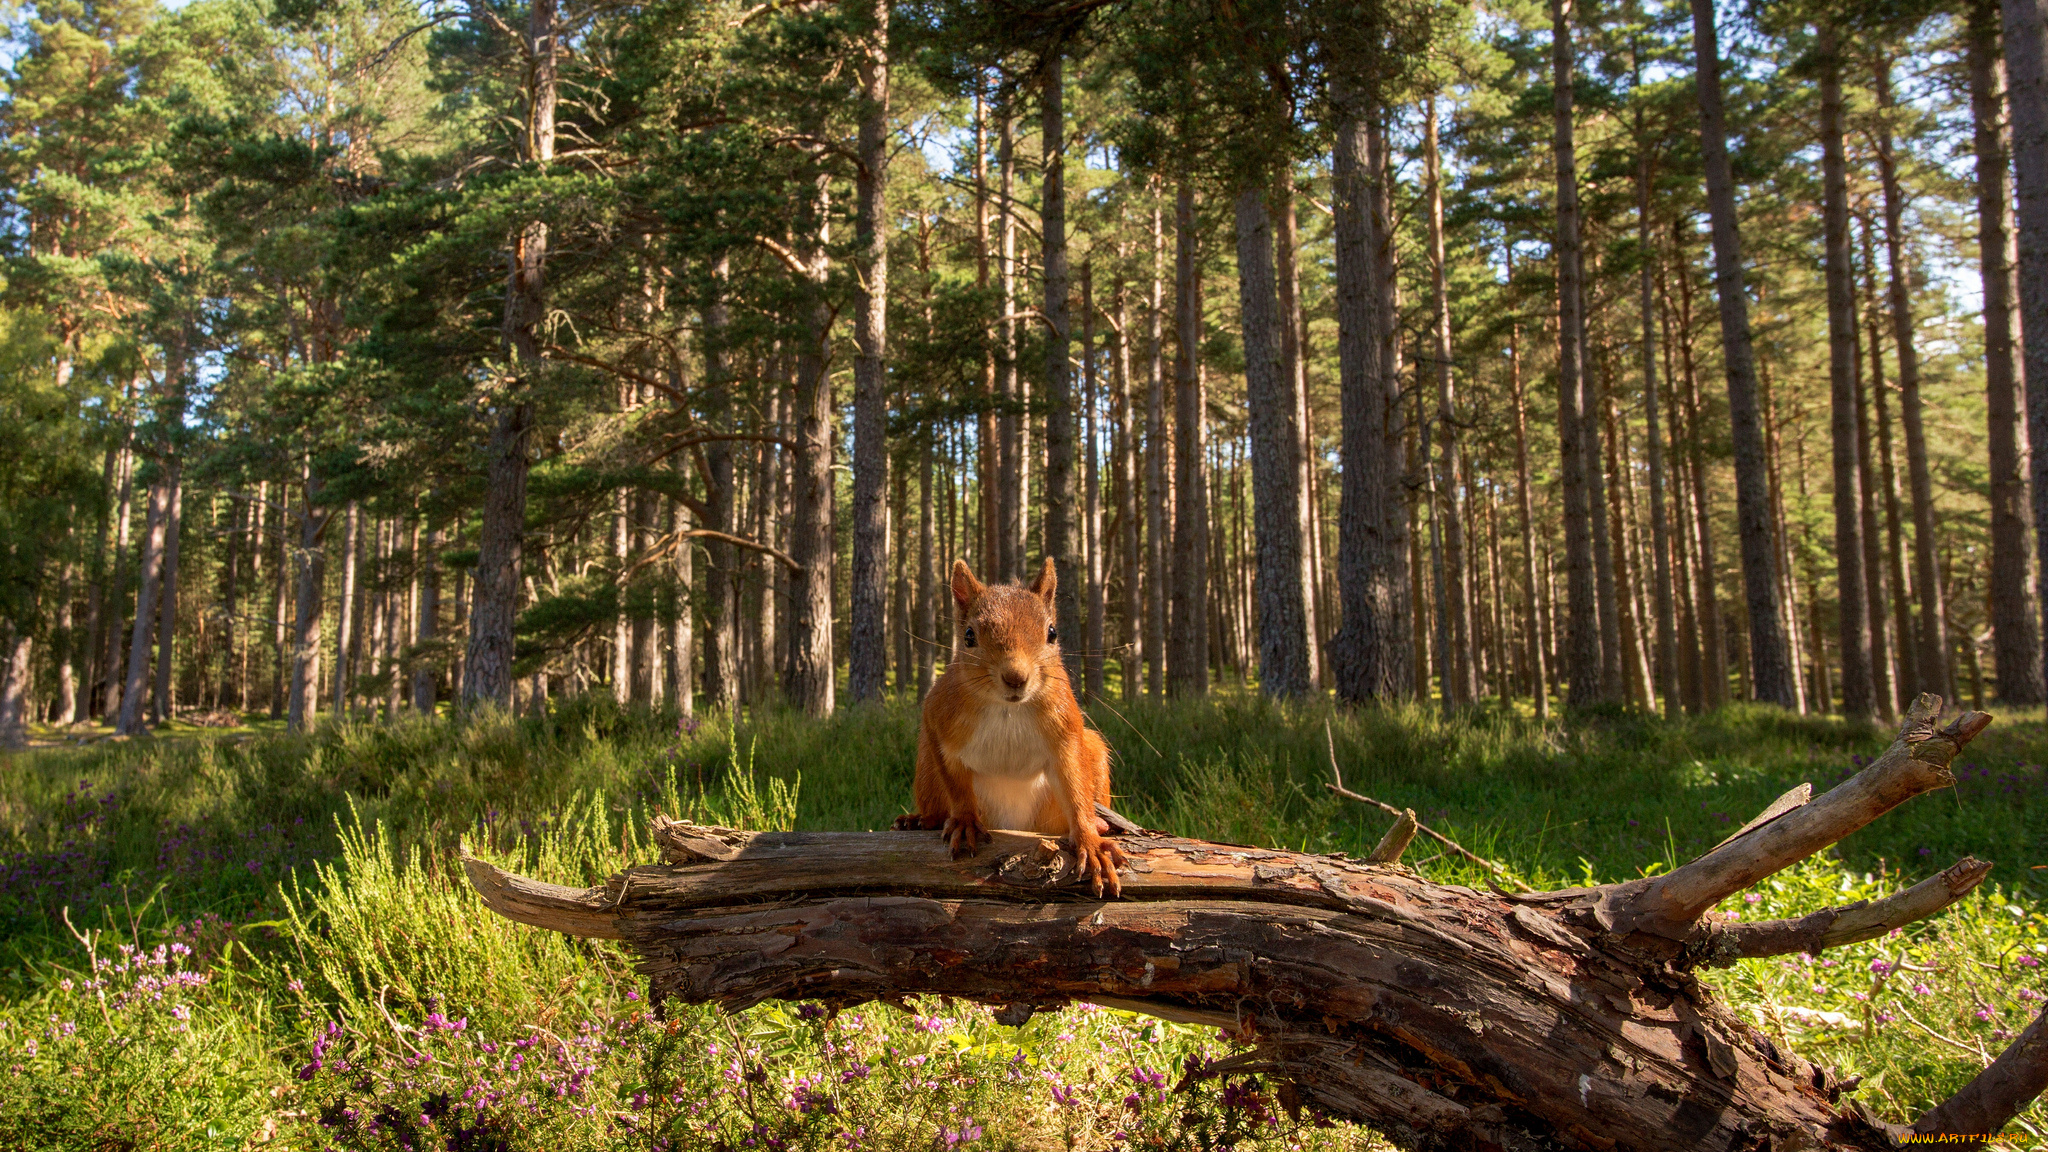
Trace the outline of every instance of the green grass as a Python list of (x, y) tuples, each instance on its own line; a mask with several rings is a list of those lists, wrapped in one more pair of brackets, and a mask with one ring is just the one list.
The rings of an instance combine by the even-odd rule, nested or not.
[[(0, 1148), (241, 1146), (253, 1139), (284, 1147), (713, 1147), (1038, 1148), (1103, 1147), (1120, 1130), (1129, 1146), (1364, 1146), (1368, 1132), (1297, 1125), (1274, 1112), (1266, 1084), (1165, 1095), (1185, 1061), (1226, 1051), (1214, 1035), (1111, 1012), (1064, 1011), (1013, 1031), (968, 1006), (928, 1004), (916, 1020), (880, 1007), (830, 1021), (772, 1004), (731, 1020), (696, 1009), (653, 1021), (620, 948), (532, 931), (486, 913), (448, 863), (458, 840), (536, 877), (586, 884), (650, 853), (642, 835), (653, 810), (752, 827), (883, 829), (908, 804), (916, 714), (906, 707), (852, 709), (824, 723), (770, 710), (685, 731), (672, 716), (629, 714), (598, 697), (562, 702), (549, 717), (326, 727), (312, 735), (201, 732), (0, 757), (0, 1069)], [(1094, 717), (1115, 750), (1118, 807), (1145, 824), (1211, 840), (1361, 853), (1389, 819), (1329, 792), (1328, 724), (1348, 786), (1401, 807), (1539, 885), (1618, 879), (1695, 856), (1802, 779), (1825, 789), (1882, 748), (1889, 734), (1752, 707), (1676, 722), (1618, 715), (1548, 723), (1483, 709), (1450, 722), (1425, 709), (1362, 713), (1223, 694), (1215, 702), (1102, 706)], [(1864, 1079), (1863, 1098), (1890, 1118), (1910, 1117), (1969, 1077), (2039, 1006), (2048, 942), (2036, 864), (2048, 863), (2048, 731), (2039, 715), (2001, 718), (1959, 763), (1960, 788), (1916, 799), (1839, 847), (1726, 906), (1747, 916), (1789, 915), (1894, 889), (1972, 853), (1999, 863), (1984, 891), (1932, 923), (1824, 957), (1753, 961), (1712, 976), (1727, 998), (1783, 1043)], [(1433, 879), (1476, 882), (1474, 869), (1418, 842), (1410, 857)], [(2039, 1104), (2014, 1130), (2037, 1143), (2048, 1123)]]

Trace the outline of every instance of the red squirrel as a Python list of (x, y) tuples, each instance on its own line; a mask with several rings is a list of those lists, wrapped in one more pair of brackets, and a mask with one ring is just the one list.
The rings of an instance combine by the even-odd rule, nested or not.
[(960, 637), (944, 672), (923, 702), (914, 789), (917, 812), (898, 818), (898, 829), (940, 829), (956, 857), (972, 855), (996, 827), (1065, 837), (1077, 855), (1081, 876), (1092, 881), (1095, 894), (1121, 895), (1117, 869), (1129, 861), (1120, 848), (1104, 837), (1110, 827), (1095, 811), (1110, 800), (1108, 748), (1100, 733), (1086, 726), (1061, 658), (1054, 613), (1055, 567), (1049, 557), (1031, 585), (982, 585), (964, 561), (956, 560), (951, 576)]

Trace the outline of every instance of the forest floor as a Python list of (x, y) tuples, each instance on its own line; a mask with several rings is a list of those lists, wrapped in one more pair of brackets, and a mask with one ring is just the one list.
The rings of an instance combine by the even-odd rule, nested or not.
[[(643, 833), (654, 810), (751, 828), (882, 829), (908, 804), (916, 715), (907, 705), (848, 710), (822, 723), (771, 710), (700, 725), (588, 698), (559, 702), (549, 717), (332, 726), (294, 738), (259, 722), (0, 755), (0, 1068), (0, 1147), (68, 1148), (765, 1149), (1365, 1148), (1370, 1132), (1279, 1112), (1268, 1085), (1238, 1079), (1174, 1092), (1189, 1062), (1225, 1055), (1231, 1042), (1213, 1032), (1081, 1004), (1011, 1030), (977, 1007), (928, 1000), (915, 1015), (878, 1006), (830, 1018), (810, 1005), (769, 1003), (733, 1018), (690, 1008), (653, 1020), (622, 948), (525, 929), (486, 912), (449, 863), (457, 843), (540, 879), (585, 884), (653, 854)], [(1329, 793), (1328, 721), (1349, 787), (1397, 805), (1540, 887), (1626, 878), (1696, 856), (1800, 780), (1825, 790), (1883, 748), (1888, 732), (1746, 706), (1679, 721), (1615, 714), (1545, 722), (1485, 707), (1449, 722), (1424, 709), (1362, 713), (1227, 694), (1212, 703), (1117, 702), (1094, 713), (1115, 752), (1118, 807), (1143, 824), (1202, 838), (1321, 852), (1369, 850), (1389, 820)], [(1998, 863), (1983, 889), (1933, 921), (1825, 956), (1761, 959), (1709, 975), (1727, 999), (1781, 1043), (1864, 1081), (1857, 1092), (1884, 1116), (1906, 1119), (1959, 1086), (2038, 1010), (2048, 984), (2048, 751), (2048, 727), (2040, 714), (2000, 717), (1957, 767), (1959, 788), (1915, 800), (1819, 858), (1731, 899), (1724, 908), (1748, 918), (1784, 916), (1894, 890), (1970, 854)], [(1412, 863), (1441, 882), (1477, 882), (1473, 869), (1417, 843)], [(2038, 1102), (2011, 1130), (2021, 1147), (2048, 1147), (2048, 1108)]]

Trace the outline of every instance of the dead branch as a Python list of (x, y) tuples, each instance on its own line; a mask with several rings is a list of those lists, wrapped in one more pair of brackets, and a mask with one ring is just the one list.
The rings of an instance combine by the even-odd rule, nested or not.
[[(1505, 879), (1519, 891), (1530, 892), (1533, 888), (1507, 871), (1503, 866), (1472, 853), (1459, 844), (1416, 820), (1412, 809), (1400, 809), (1371, 797), (1352, 791), (1345, 787), (1336, 755), (1331, 727), (1326, 719), (1325, 727), (1333, 778), (1325, 787), (1337, 795), (1376, 807), (1397, 818), (1397, 829), (1401, 820), (1414, 821), (1414, 829), (1434, 839), (1449, 851)], [(1385, 861), (1378, 859), (1380, 848), (1388, 847), (1388, 839), (1384, 839), (1374, 853), (1374, 862), (1394, 863), (1413, 836), (1413, 831)], [(1387, 837), (1394, 836), (1391, 829)]]
[[(1782, 924), (1735, 927), (1703, 916), (1682, 933), (1640, 908), (1648, 881), (1528, 895), (1433, 884), (1404, 867), (1171, 838), (1114, 822), (1130, 860), (1120, 901), (1092, 899), (1059, 840), (1006, 831), (972, 857), (955, 861), (937, 835), (893, 833), (750, 833), (656, 820), (664, 864), (636, 866), (589, 890), (535, 883), (469, 857), (462, 866), (488, 906), (514, 920), (575, 934), (623, 939), (637, 952), (655, 998), (743, 1008), (769, 998), (815, 1000), (835, 1006), (937, 993), (1001, 1006), (1010, 1023), (1076, 998), (1226, 1028), (1255, 1046), (1209, 1071), (1272, 1076), (1304, 1100), (1419, 1148), (1746, 1149), (1890, 1149), (1899, 1133), (1844, 1095), (1844, 1084), (1734, 1016), (1691, 972), (1696, 965), (1765, 940), (1829, 946), (1937, 912), (1983, 878), (1984, 865), (1970, 859), (1899, 895)], [(1916, 1133), (1996, 1133), (2048, 1083), (2048, 1026), (2040, 1021), (1957, 1096), (1920, 1119)], [(1886, 783), (1902, 768), (1889, 753), (1870, 769), (1879, 779), (1845, 782), (1852, 808), (1832, 792), (1762, 823), (1702, 857), (1743, 850), (1808, 809), (1856, 813), (1916, 787)], [(1969, 716), (1937, 734), (1930, 725), (1938, 705), (1916, 708), (1899, 740), (1936, 774), (1983, 724)], [(1777, 859), (1860, 817), (1851, 815), (1766, 849)], [(1687, 881), (1701, 892), (1749, 870), (1716, 863), (1714, 882)]]

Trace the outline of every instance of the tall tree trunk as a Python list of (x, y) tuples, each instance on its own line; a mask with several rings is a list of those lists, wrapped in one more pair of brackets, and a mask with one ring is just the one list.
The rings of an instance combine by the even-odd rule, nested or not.
[(1885, 242), (1889, 275), (1889, 301), (1899, 385), (1914, 536), (1914, 583), (1920, 607), (1916, 690), (1941, 692), (1949, 682), (1948, 642), (1943, 618), (1938, 549), (1935, 533), (1932, 489), (1923, 419), (1917, 347), (1903, 228), (1904, 195), (1898, 180), (1896, 158), (1887, 117), (1893, 107), (1889, 60), (1881, 57), (1875, 62), (1873, 87), (1877, 105), (1877, 160), (1884, 201)]
[[(669, 500), (667, 518), (679, 537), (676, 546), (674, 574), (681, 594), (676, 617), (670, 627), (670, 654), (672, 662), (671, 691), (673, 702), (679, 714), (685, 717), (694, 716), (697, 685), (695, 614), (694, 607), (698, 599), (695, 593), (695, 548), (692, 538), (680, 533), (688, 527), (688, 514), (681, 502)], [(650, 700), (654, 688), (650, 684)]]
[(1292, 164), (1283, 164), (1273, 192), (1281, 368), (1285, 386), (1294, 399), (1295, 455), (1298, 463), (1295, 507), (1300, 548), (1306, 646), (1304, 655), (1310, 689), (1321, 685), (1322, 663), (1319, 647), (1322, 629), (1316, 592), (1319, 578), (1314, 545), (1315, 518), (1311, 506), (1314, 498), (1313, 447), (1307, 391), (1307, 332), (1302, 308), (1297, 250), (1299, 242)]
[(1131, 382), (1130, 343), (1130, 316), (1125, 285), (1120, 279), (1115, 289), (1116, 317), (1112, 338), (1114, 342), (1112, 419), (1114, 429), (1112, 486), (1121, 573), (1123, 636), (1121, 668), (1125, 701), (1137, 700), (1142, 658), (1150, 655), (1144, 635), (1141, 573), (1144, 567), (1140, 549), (1138, 431)]
[(1449, 649), (1445, 662), (1447, 707), (1468, 704), (1477, 699), (1476, 648), (1464, 520), (1460, 512), (1461, 453), (1455, 409), (1443, 210), (1442, 174), (1436, 101), (1433, 95), (1425, 101), (1425, 180), (1428, 185), (1428, 238), (1431, 264), (1436, 412), (1435, 417), (1442, 440), (1437, 486), (1440, 494), (1432, 509), (1433, 524), (1440, 517), (1447, 582), (1440, 603), (1447, 612)]
[(138, 583), (134, 616), (116, 733), (130, 736), (140, 729), (146, 703), (145, 693), (151, 661), (151, 637), (157, 622), (162, 563), (168, 515), (170, 480), (167, 470), (160, 469), (149, 489), (147, 519), (137, 570)]
[(913, 656), (912, 600), (914, 595), (909, 574), (909, 550), (899, 536), (908, 528), (908, 468), (892, 466), (890, 480), (890, 521), (893, 533), (899, 534), (898, 545), (890, 550), (893, 565), (891, 602), (887, 634), (894, 653), (894, 671), (893, 695), (900, 697), (907, 692), (914, 679)]
[[(707, 709), (729, 715), (739, 702), (739, 582), (737, 548), (714, 537), (706, 539), (704, 681)], [(733, 432), (734, 410), (727, 346), (731, 310), (726, 294), (730, 260), (723, 253), (712, 262), (711, 299), (704, 311), (703, 350), (711, 424), (720, 431)], [(733, 441), (719, 440), (705, 446), (709, 478), (705, 501), (714, 531), (734, 535), (739, 534), (736, 460)]]
[(1973, 0), (1967, 18), (1967, 56), (1969, 65), (1984, 330), (1990, 484), (1991, 550), (1988, 597), (1998, 701), (2011, 707), (2032, 707), (2048, 699), (2043, 680), (2042, 653), (2029, 550), (2026, 461), (2020, 446), (2021, 382), (2014, 359), (2015, 292), (2013, 230), (2009, 227), (2011, 154), (2008, 147), (1999, 10), (1996, 0)]
[[(532, 375), (541, 370), (539, 326), (546, 321), (547, 224), (533, 220), (522, 227), (512, 249), (501, 331), (515, 377), (499, 399), (487, 453), (487, 469), (462, 697), (465, 707), (487, 702), (512, 707), (514, 638), (521, 586), (529, 440), (533, 428)], [(543, 172), (552, 164), (555, 151), (558, 90), (557, 0), (532, 0), (524, 49), (530, 71), (520, 161)]]
[(1175, 428), (1176, 497), (1171, 606), (1172, 649), (1168, 665), (1168, 693), (1176, 697), (1203, 696), (1209, 689), (1209, 515), (1205, 469), (1205, 397), (1199, 365), (1202, 322), (1192, 184), (1183, 179), (1176, 195), (1176, 293)]
[(135, 454), (133, 450), (133, 427), (125, 426), (116, 466), (119, 477), (118, 492), (113, 505), (111, 530), (113, 557), (112, 575), (102, 602), (101, 614), (102, 656), (100, 660), (103, 693), (99, 715), (119, 718), (125, 678), (123, 669), (121, 643), (123, 636), (124, 610), (127, 602), (128, 565), (133, 517), (133, 489)]
[[(934, 450), (933, 435), (929, 432), (921, 438), (919, 446), (921, 465), (919, 481), (919, 590), (915, 641), (917, 698), (921, 701), (932, 688), (935, 651), (939, 648), (938, 628), (940, 585), (934, 525)], [(985, 497), (981, 507), (986, 511), (990, 506)], [(988, 535), (984, 524), (984, 539)]]
[[(1002, 451), (1004, 446), (998, 434), (998, 349), (995, 337), (1004, 322), (998, 322), (995, 330), (987, 331), (988, 342), (982, 369), (982, 407), (978, 414), (976, 478), (980, 527), (980, 557), (977, 567), (992, 579), (1000, 572), (1002, 508), (999, 479), (1004, 475)], [(991, 242), (987, 152), (988, 146), (985, 76), (977, 79), (973, 103), (975, 219), (976, 223), (976, 288), (984, 297), (990, 285)], [(920, 656), (921, 678), (930, 661)], [(938, 639), (926, 630), (924, 640), (934, 644)], [(925, 456), (928, 463), (931, 446), (927, 441)]]
[(348, 716), (352, 664), (358, 657), (355, 640), (359, 627), (357, 607), (359, 587), (359, 560), (361, 549), (361, 519), (359, 502), (351, 501), (345, 512), (341, 560), (340, 587), (333, 681), (333, 706), (336, 717)]
[(1779, 596), (1779, 580), (1773, 546), (1767, 459), (1743, 276), (1732, 169), (1728, 151), (1713, 0), (1691, 0), (1701, 141), (1706, 179), (1735, 463), (1739, 539), (1749, 620), (1750, 658), (1754, 699), (1795, 708), (1798, 694)]
[(308, 732), (317, 712), (321, 646), (320, 623), (325, 596), (325, 534), (333, 513), (318, 506), (321, 482), (309, 472), (303, 478), (304, 493), (298, 513), (299, 540), (292, 552), (292, 570), (295, 582), (294, 617), (287, 711), (287, 730), (294, 732)]
[[(1869, 649), (1862, 511), (1858, 495), (1860, 457), (1857, 430), (1857, 321), (1850, 251), (1841, 67), (1836, 29), (1825, 19), (1818, 27), (1823, 158), (1825, 266), (1830, 358), (1832, 468), (1838, 610), (1838, 626), (1844, 714), (1853, 719), (1867, 719), (1875, 714), (1875, 686)], [(1824, 666), (1825, 653), (1817, 649), (1815, 658)], [(1818, 703), (1825, 710), (1825, 696)]]
[(152, 723), (168, 722), (175, 714), (174, 660), (182, 530), (182, 457), (172, 456), (165, 462), (169, 491), (165, 523), (162, 568), (159, 593), (157, 649), (151, 710)]
[(1065, 132), (1062, 61), (1056, 52), (1046, 62), (1041, 82), (1041, 145), (1044, 165), (1041, 183), (1041, 221), (1046, 339), (1045, 366), (1045, 448), (1043, 546), (1056, 565), (1055, 615), (1057, 628), (1066, 639), (1061, 653), (1071, 684), (1085, 684), (1080, 650), (1085, 648), (1081, 607), (1085, 574), (1077, 554), (1074, 461), (1076, 443), (1073, 388), (1069, 358), (1069, 311), (1070, 275), (1066, 235), (1064, 178)]
[[(1616, 571), (1622, 531), (1618, 516), (1610, 515), (1607, 439), (1603, 434), (1603, 410), (1611, 401), (1609, 347), (1603, 339), (1598, 371), (1591, 362), (1591, 343), (1582, 343), (1580, 354), (1580, 380), (1584, 390), (1581, 427), (1587, 505), (1590, 511), (1595, 595), (1600, 638), (1600, 698), (1605, 702), (1619, 704), (1629, 698), (1624, 645), (1625, 582)], [(1585, 277), (1582, 272), (1580, 301), (1583, 315)], [(1581, 339), (1587, 339), (1582, 318)], [(1592, 278), (1598, 279), (1597, 265)]]
[(1170, 562), (1172, 448), (1167, 434), (1163, 348), (1164, 343), (1163, 272), (1164, 247), (1162, 209), (1155, 203), (1151, 212), (1152, 267), (1147, 311), (1148, 333), (1146, 456), (1147, 476), (1145, 491), (1147, 560), (1146, 564), (1145, 649), (1149, 695), (1155, 700), (1162, 699), (1166, 656), (1168, 588), (1172, 586)]
[(826, 371), (833, 311), (825, 295), (827, 272), (828, 182), (822, 171), (810, 177), (797, 225), (804, 265), (802, 314), (804, 327), (797, 356), (797, 378), (790, 494), (789, 553), (799, 566), (789, 574), (789, 662), (783, 680), (788, 701), (813, 718), (829, 715), (835, 707), (832, 617), (834, 483), (833, 479), (832, 386)]
[(1266, 179), (1249, 179), (1237, 192), (1234, 208), (1241, 311), (1246, 361), (1246, 395), (1251, 453), (1256, 564), (1256, 626), (1260, 688), (1270, 697), (1305, 696), (1311, 685), (1301, 563), (1299, 430), (1296, 421), (1298, 402), (1293, 375), (1281, 358), (1281, 316), (1273, 255), (1273, 228), (1266, 202)]
[(1703, 660), (1704, 708), (1716, 708), (1727, 700), (1726, 630), (1721, 622), (1711, 515), (1711, 501), (1707, 485), (1701, 417), (1702, 407), (1693, 343), (1692, 273), (1682, 222), (1674, 218), (1674, 271), (1679, 283), (1678, 333), (1683, 385), (1689, 486), (1693, 501), (1690, 533), (1696, 542), (1695, 567), (1698, 626)]
[[(61, 561), (55, 615), (51, 637), (56, 663), (57, 693), (54, 721), (58, 726), (67, 728), (77, 720), (79, 711), (77, 671), (75, 658), (77, 645), (74, 600), (74, 564), (68, 560)], [(231, 530), (229, 538), (231, 546), (235, 538)]]
[[(618, 611), (613, 620), (610, 653), (609, 681), (614, 701), (623, 708), (630, 703), (633, 656), (633, 629), (630, 614), (625, 605), (633, 593), (627, 586), (627, 573), (631, 570), (633, 495), (630, 489), (622, 487), (613, 491), (609, 543), (612, 577), (617, 586)], [(632, 385), (620, 386), (620, 411), (628, 414), (633, 408)]]
[(1904, 565), (1903, 519), (1896, 475), (1896, 456), (1882, 360), (1882, 320), (1877, 300), (1873, 226), (1867, 217), (1860, 222), (1864, 273), (1864, 308), (1871, 374), (1870, 394), (1874, 405), (1878, 437), (1879, 476), (1885, 514), (1887, 580), (1890, 586), (1893, 632), (1898, 652), (1896, 683), (1897, 706), (1904, 709), (1912, 697), (1911, 685), (1917, 680), (1918, 647), (1911, 621), (1910, 588)]
[(887, 556), (889, 551), (886, 344), (888, 222), (889, 0), (865, 0), (862, 33), (866, 39), (860, 64), (857, 197), (854, 247), (858, 289), (855, 316), (852, 513), (853, 529), (849, 615), (849, 691), (852, 701), (880, 701), (885, 690), (888, 647), (886, 630)]
[(1383, 283), (1382, 167), (1372, 122), (1378, 113), (1355, 88), (1338, 99), (1332, 201), (1336, 234), (1335, 255), (1341, 424), (1337, 575), (1340, 624), (1328, 647), (1338, 698), (1350, 702), (1393, 701), (1412, 696), (1407, 513), (1402, 480), (1398, 377), (1388, 375), (1384, 308), (1388, 286)]
[[(2029, 461), (2036, 555), (2036, 606), (2048, 613), (2048, 0), (2002, 0), (2001, 12), (2015, 178), (2016, 254), (2021, 360), (2030, 454)], [(2041, 641), (2048, 644), (2048, 626), (2042, 627)]]
[(1087, 598), (1084, 656), (1086, 699), (1091, 702), (1104, 696), (1104, 659), (1106, 598), (1100, 472), (1099, 385), (1092, 272), (1092, 262), (1083, 262), (1081, 276), (1083, 394), (1084, 432), (1081, 440), (1084, 466), (1082, 521), (1086, 558)]
[[(1550, 711), (1547, 665), (1537, 581), (1532, 480), (1529, 459), (1526, 411), (1519, 351), (1519, 321), (1511, 317), (1508, 335), (1510, 393), (1514, 416), (1515, 460), (1521, 547), (1527, 657), (1531, 689), (1538, 718), (1548, 718)], [(1513, 249), (1504, 247), (1506, 281), (1511, 288), (1514, 274)]]
[(1880, 718), (1889, 722), (1896, 713), (1896, 692), (1891, 647), (1887, 640), (1889, 604), (1884, 565), (1884, 546), (1878, 520), (1878, 495), (1873, 462), (1875, 452), (1870, 415), (1870, 399), (1862, 377), (1861, 344), (1858, 340), (1856, 386), (1858, 453), (1858, 490), (1866, 592), (1865, 600), (1875, 707)]
[(1651, 202), (1652, 167), (1648, 141), (1644, 131), (1642, 110), (1636, 112), (1635, 133), (1638, 151), (1637, 184), (1637, 237), (1641, 261), (1638, 273), (1638, 301), (1641, 323), (1641, 343), (1652, 543), (1656, 683), (1668, 718), (1677, 719), (1681, 706), (1675, 602), (1671, 556), (1671, 538), (1666, 509), (1666, 477), (1662, 435), (1660, 431), (1661, 405), (1656, 326), (1658, 317), (1654, 295), (1656, 249), (1652, 237)]
[[(423, 535), (423, 551), (414, 558), (418, 571), (419, 593), (414, 640), (416, 649), (424, 649), (438, 637), (441, 600), (440, 550), (442, 543), (441, 529), (428, 525)], [(437, 707), (437, 677), (431, 662), (423, 653), (418, 656), (411, 680), (411, 706), (418, 715), (430, 717), (434, 715)]]
[(999, 351), (998, 390), (1003, 412), (999, 425), (1001, 447), (999, 551), (988, 579), (1008, 579), (1022, 576), (1026, 560), (1024, 553), (1028, 499), (1024, 441), (1028, 433), (1018, 372), (1017, 280), (1015, 186), (1015, 129), (1009, 100), (1005, 100), (999, 116), (998, 164), (1001, 212), (1000, 231), (1001, 334)]
[(1570, 21), (1571, 0), (1551, 0), (1553, 97), (1553, 150), (1556, 187), (1554, 252), (1556, 261), (1558, 324), (1558, 417), (1567, 579), (1567, 633), (1565, 663), (1569, 703), (1580, 707), (1604, 698), (1602, 648), (1596, 583), (1591, 499), (1587, 487), (1584, 427), (1592, 415), (1586, 405), (1580, 229), (1573, 119), (1573, 49)]
[(278, 508), (274, 565), (275, 576), (272, 606), (272, 673), (269, 712), (272, 721), (287, 716), (287, 643), (288, 627), (286, 621), (292, 552), (289, 536), (291, 509), (291, 487), (281, 482), (278, 487)]
[(19, 627), (11, 620), (0, 620), (0, 748), (19, 748), (26, 745), (32, 683), (33, 630)]

